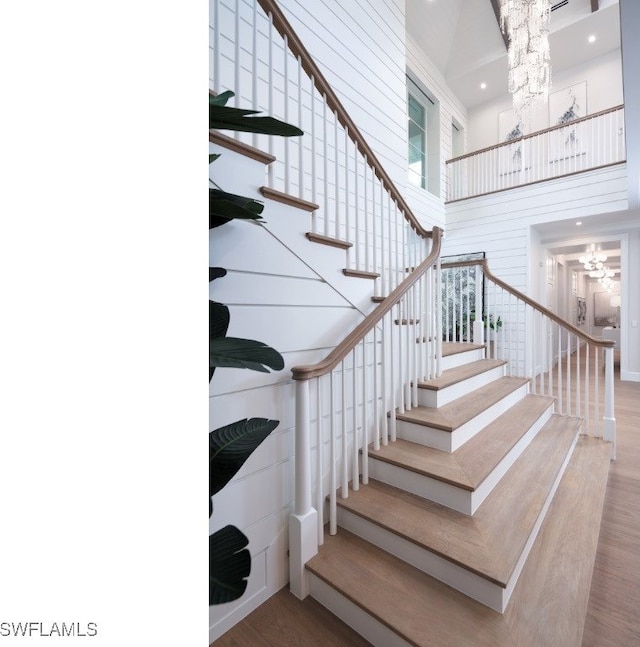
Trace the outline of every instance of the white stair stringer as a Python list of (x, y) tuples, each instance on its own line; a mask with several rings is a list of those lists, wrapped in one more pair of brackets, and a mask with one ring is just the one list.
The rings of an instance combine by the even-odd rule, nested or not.
[[(311, 213), (297, 207), (275, 201), (262, 195), (259, 188), (265, 183), (265, 163), (250, 158), (216, 144), (210, 143), (209, 152), (222, 154), (225, 163), (219, 160), (212, 163), (210, 173), (212, 177), (225, 191), (245, 196), (264, 203), (265, 207), (262, 216), (264, 221), (259, 225), (301, 262), (315, 275), (321, 278), (349, 303), (366, 316), (377, 306), (371, 300), (375, 284), (373, 280), (348, 277), (343, 274), (342, 270), (347, 267), (347, 254), (345, 250), (315, 243), (308, 240), (305, 234), (311, 230)], [(216, 229), (210, 231), (210, 239), (215, 240)], [(257, 226), (253, 223), (242, 223), (249, 227)]]
[(558, 471), (514, 569), (505, 586), (480, 575), (431, 551), (344, 508), (338, 508), (338, 525), (349, 531), (466, 595), (500, 613), (504, 613), (519, 576), (534, 543), (556, 491), (572, 455), (579, 436), (578, 430)]
[(446, 387), (435, 390), (421, 387), (418, 388), (418, 402), (420, 406), (432, 407), (435, 408), (443, 406), (456, 399), (472, 391), (488, 384), (498, 379), (506, 374), (504, 365), (494, 367), (488, 370)]
[(350, 303), (366, 316), (377, 306), (371, 300), (375, 285), (375, 280), (349, 277), (343, 274), (342, 270), (347, 267), (345, 250), (315, 243), (308, 240), (305, 235), (311, 228), (311, 214), (295, 207), (270, 200), (260, 196), (265, 203), (264, 217), (265, 221), (263, 225), (270, 233), (294, 254), (301, 259), (318, 275)]
[(474, 491), (414, 471), (392, 463), (376, 459), (374, 454), (369, 453), (369, 477), (468, 515), (472, 515), (478, 508), (521, 454), (528, 446), (552, 415), (553, 403), (550, 403), (543, 413), (478, 486)]
[(518, 441), (493, 470), (478, 486), (471, 496), (471, 515), (477, 510), (498, 483), (529, 445), (551, 417), (553, 413), (553, 402), (549, 406), (530, 428)]
[(538, 517), (518, 561), (510, 578), (504, 593), (505, 597), (505, 609), (513, 592), (519, 577), (523, 569), (529, 554), (534, 544), (557, 489), (574, 452), (581, 431), (578, 429), (571, 445), (556, 477)]
[(527, 394), (529, 384), (525, 383), (467, 422), (452, 431), (448, 431), (404, 420), (396, 419), (396, 433), (398, 438), (424, 445), (449, 452), (455, 451), (497, 417), (504, 413)]

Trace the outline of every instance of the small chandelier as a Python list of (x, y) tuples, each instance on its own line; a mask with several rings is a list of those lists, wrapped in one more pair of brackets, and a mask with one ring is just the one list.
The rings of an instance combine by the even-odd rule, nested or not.
[(594, 251), (589, 253), (591, 254), (579, 257), (579, 261), (583, 266), (586, 271), (602, 270), (604, 266), (604, 261), (607, 261), (607, 257), (604, 253)]
[(601, 283), (603, 279), (610, 279), (615, 276), (615, 272), (612, 270), (610, 270), (603, 266), (602, 269), (597, 269), (589, 272), (589, 278), (597, 278)]
[(533, 102), (541, 97), (546, 103), (548, 98), (551, 76), (549, 43), (548, 39), (550, 12), (550, 0), (500, 0), (500, 24), (502, 31), (507, 33), (509, 37), (508, 55), (509, 73), (509, 91), (513, 98), (513, 105), (519, 121), (528, 130)]

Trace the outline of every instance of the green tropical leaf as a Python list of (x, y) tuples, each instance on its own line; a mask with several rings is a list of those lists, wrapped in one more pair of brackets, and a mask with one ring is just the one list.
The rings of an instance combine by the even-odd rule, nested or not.
[(221, 155), (222, 154), (209, 154), (209, 164), (218, 159)]
[(224, 277), (227, 273), (226, 269), (218, 267), (209, 267), (209, 282), (210, 282), (218, 278)]
[(228, 329), (230, 317), (228, 307), (220, 303), (210, 300), (209, 301), (209, 331), (210, 339), (216, 338), (225, 337)]
[(286, 136), (284, 137), (304, 135), (302, 129), (269, 116), (254, 117), (259, 111), (228, 107), (224, 105), (214, 104), (210, 101), (209, 110), (209, 129), (215, 129), (230, 130), (271, 135)]
[(209, 104), (212, 105), (222, 106), (226, 105), (227, 101), (235, 95), (234, 91), (228, 90), (216, 95), (209, 95)]
[(268, 367), (274, 370), (280, 370), (285, 367), (282, 355), (272, 348), (259, 341), (232, 337), (219, 337), (210, 339), (210, 367), (224, 367), (245, 368), (261, 372), (269, 373)]
[(237, 421), (229, 425), (217, 429), (209, 433), (210, 448), (209, 459), (209, 484), (210, 496), (214, 495), (224, 487), (238, 471), (253, 452), (278, 425), (280, 421), (261, 418), (251, 418)]
[(209, 536), (209, 605), (221, 604), (235, 600), (242, 596), (247, 586), (247, 579), (251, 571), (251, 559), (250, 552), (246, 548), (248, 541), (247, 537), (236, 527), (230, 525), (223, 528)]
[(210, 229), (226, 223), (233, 219), (262, 220), (260, 215), (264, 209), (264, 204), (250, 198), (225, 192), (218, 189), (210, 188), (209, 209), (210, 225)]
[[(228, 307), (220, 303), (210, 300), (209, 301), (209, 335), (210, 339), (225, 337), (228, 329), (230, 319), (230, 315)], [(211, 381), (215, 371), (215, 367), (210, 366), (209, 381)], [(212, 269), (223, 269), (221, 268), (209, 268)]]

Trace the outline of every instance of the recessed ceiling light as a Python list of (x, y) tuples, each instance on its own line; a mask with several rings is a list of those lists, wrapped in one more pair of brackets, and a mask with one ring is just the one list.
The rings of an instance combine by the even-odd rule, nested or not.
[(595, 42), (596, 38), (596, 36), (592, 34), (593, 35), (589, 35), (588, 40), (589, 43), (591, 43)]
[(483, 82), (480, 84), (480, 88), (484, 90), (485, 88), (486, 90), (487, 84), (484, 82)]
[(577, 225), (575, 226), (581, 226), (582, 224), (582, 222), (581, 221), (577, 221), (575, 224)]

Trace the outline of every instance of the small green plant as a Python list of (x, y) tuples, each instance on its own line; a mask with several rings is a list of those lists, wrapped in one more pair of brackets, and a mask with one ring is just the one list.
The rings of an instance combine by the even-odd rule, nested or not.
[(486, 314), (482, 319), (485, 327), (489, 327), (492, 331), (498, 332), (501, 328), (503, 324), (501, 317), (499, 315), (496, 320), (493, 314), (489, 314), (487, 318)]

